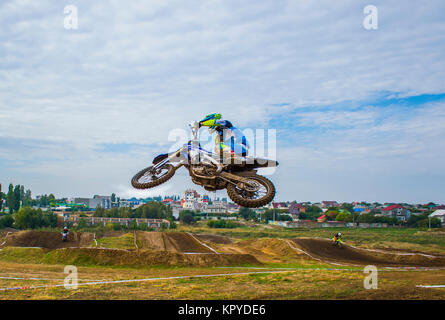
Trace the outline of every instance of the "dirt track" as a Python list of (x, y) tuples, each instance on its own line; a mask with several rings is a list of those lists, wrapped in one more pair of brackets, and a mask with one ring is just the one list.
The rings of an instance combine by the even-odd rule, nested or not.
[(30, 247), (38, 247), (48, 249), (52, 249), (74, 247), (90, 247), (94, 241), (94, 234), (90, 233), (86, 233), (70, 232), (68, 235), (68, 241), (63, 242), (61, 233), (57, 232), (33, 231), (21, 231), (19, 232), (10, 233), (6, 241), (5, 246)]
[(137, 242), (140, 249), (147, 249), (159, 251), (166, 251), (182, 253), (212, 253), (214, 252), (200, 243), (195, 239), (187, 233), (181, 232), (136, 232)]
[(409, 255), (405, 254), (398, 254), (394, 252), (379, 252), (363, 249), (357, 249), (344, 244), (342, 248), (338, 248), (332, 245), (331, 241), (326, 239), (305, 239), (301, 238), (292, 240), (297, 247), (315, 258), (328, 262), (332, 262), (348, 264), (386, 266), (439, 267), (445, 266), (445, 258), (441, 257), (430, 257), (420, 254), (413, 254)]
[(68, 249), (60, 249), (52, 251), (50, 255), (47, 256), (46, 261), (52, 263), (59, 263), (81, 265), (86, 261), (90, 264), (109, 266), (152, 266), (156, 265), (173, 266), (194, 266), (198, 267), (219, 266), (257, 265), (261, 264), (254, 256), (246, 254), (187, 254), (174, 252), (143, 250), (136, 251), (107, 249), (85, 248), (72, 248)]
[(194, 234), (195, 237), (202, 241), (207, 241), (218, 244), (230, 244), (234, 242), (228, 237), (214, 234)]
[[(133, 259), (140, 265), (144, 260), (147, 264), (184, 265), (190, 264), (197, 265), (204, 265), (231, 264), (235, 262), (255, 264), (259, 261), (265, 263), (278, 263), (302, 258), (347, 265), (370, 265), (395, 267), (399, 266), (420, 267), (445, 267), (445, 257), (433, 257), (420, 253), (414, 253), (360, 249), (345, 245), (341, 248), (334, 247), (329, 239), (300, 238), (291, 240), (275, 239), (253, 239), (234, 242), (229, 238), (215, 235), (199, 234), (192, 235), (184, 232), (149, 232), (137, 231), (135, 244), (133, 248), (133, 239), (127, 250), (111, 251), (96, 250), (82, 252), (95, 259), (95, 255), (102, 257), (111, 264), (119, 264)], [(60, 232), (29, 231), (10, 232), (2, 247), (38, 247), (51, 250), (66, 248), (89, 248), (94, 247), (94, 234), (73, 232), (69, 233), (67, 242), (62, 242)], [(224, 255), (218, 255), (207, 246), (205, 242), (212, 248)], [(63, 250), (63, 254), (69, 256), (69, 250)], [(1, 239), (5, 239), (7, 234), (3, 233)], [(140, 252), (134, 252), (136, 245)], [(141, 256), (142, 251), (151, 253), (145, 253)]]

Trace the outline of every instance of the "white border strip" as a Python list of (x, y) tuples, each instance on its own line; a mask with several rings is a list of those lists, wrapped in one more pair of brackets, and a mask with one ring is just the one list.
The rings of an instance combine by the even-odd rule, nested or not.
[(445, 285), (418, 285), (415, 287), (428, 288), (445, 288)]
[(393, 251), (395, 252), (381, 250), (377, 249), (373, 249), (356, 247), (352, 245), (348, 244), (348, 246), (352, 247), (352, 248), (360, 250), (376, 252), (385, 254), (400, 255), (405, 256), (418, 255), (430, 258), (438, 259), (442, 258), (443, 260), (445, 257), (430, 255), (422, 253), (415, 253), (407, 252)]
[[(24, 278), (22, 277), (4, 276), (0, 276), (0, 279), (11, 280), (32, 280), (41, 281), (45, 280), (50, 281), (57, 281), (64, 280), (66, 279), (50, 278), (42, 278), (28, 277)], [(79, 281), (83, 281), (96, 282), (105, 281), (104, 279), (100, 280), (88, 279), (81, 280), (83, 279), (78, 279)]]
[(0, 244), (0, 246), (3, 246), (5, 244), (8, 237), (11, 232), (7, 232), (7, 233), (4, 239), (3, 243)]
[(139, 250), (139, 248), (137, 244), (137, 239), (136, 232), (134, 229), (134, 244), (137, 250)]
[(98, 243), (96, 237), (96, 233), (94, 233), (94, 239), (96, 247), (98, 247)]

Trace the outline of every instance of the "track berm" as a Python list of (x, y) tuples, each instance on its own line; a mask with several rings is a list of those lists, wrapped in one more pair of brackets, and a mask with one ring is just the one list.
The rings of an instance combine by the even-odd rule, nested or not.
[(60, 233), (56, 232), (32, 231), (9, 232), (7, 238), (3, 232), (1, 240), (6, 239), (2, 247), (36, 247), (46, 251), (44, 260), (48, 263), (77, 263), (86, 262), (97, 265), (123, 265), (142, 266), (146, 265), (187, 266), (218, 266), (241, 265), (258, 265), (264, 263), (285, 262), (294, 259), (312, 259), (328, 263), (362, 266), (371, 265), (393, 267), (445, 267), (445, 256), (433, 256), (421, 253), (415, 253), (362, 249), (345, 244), (342, 248), (334, 247), (329, 239), (311, 238), (283, 239), (271, 239), (265, 238), (236, 241), (227, 237), (209, 234), (190, 234), (183, 232), (148, 232), (138, 231), (134, 233), (135, 239), (129, 242), (129, 246), (123, 249), (96, 247), (93, 233), (70, 232), (67, 242), (62, 242)]

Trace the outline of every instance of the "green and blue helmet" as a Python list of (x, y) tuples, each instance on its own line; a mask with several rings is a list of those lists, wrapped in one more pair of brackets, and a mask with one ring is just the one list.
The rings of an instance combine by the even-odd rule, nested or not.
[(213, 114), (208, 114), (204, 119), (199, 122), (200, 126), (206, 126), (210, 128), (210, 129), (214, 129), (218, 124), (217, 125), (217, 120), (220, 120), (222, 116), (221, 114), (217, 113), (211, 113)]

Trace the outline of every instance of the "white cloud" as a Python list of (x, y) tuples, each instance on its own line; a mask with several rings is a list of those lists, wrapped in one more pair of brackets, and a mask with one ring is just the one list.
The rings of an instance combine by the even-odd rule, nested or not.
[[(433, 155), (440, 158), (444, 132), (429, 122), (443, 117), (443, 104), (425, 109), (426, 115), (407, 120), (381, 112), (371, 106), (362, 110), (335, 110), (320, 112), (316, 107), (371, 99), (383, 91), (405, 95), (445, 92), (444, 71), (445, 34), (444, 3), (440, 1), (400, 3), (396, 1), (375, 1), (379, 14), (379, 30), (367, 31), (362, 26), (364, 1), (263, 1), (133, 1), (126, 3), (121, 1), (97, 2), (75, 0), (70, 3), (79, 7), (79, 30), (63, 29), (63, 4), (52, 1), (17, 1), (3, 1), (0, 8), (0, 137), (27, 140), (37, 139), (46, 141), (39, 150), (21, 154), (0, 148), (0, 160), (19, 158), (40, 160), (17, 171), (0, 172), (0, 180), (21, 178), (18, 183), (32, 183), (35, 188), (42, 191), (57, 188), (68, 193), (97, 191), (102, 183), (105, 192), (129, 179), (130, 172), (141, 168), (158, 150), (115, 156), (111, 161), (96, 148), (97, 144), (110, 143), (147, 144), (167, 143), (168, 132), (173, 128), (186, 128), (185, 124), (210, 112), (221, 112), (226, 118), (243, 127), (266, 127), (269, 120), (286, 113), (293, 115), (302, 107), (314, 107), (313, 111), (301, 113), (296, 126), (309, 122), (328, 131), (317, 136), (310, 132), (284, 132), (287, 138), (296, 137), (295, 143), (310, 141), (314, 146), (301, 145), (281, 152), (284, 158), (278, 183), (282, 189), (291, 189), (299, 175), (290, 171), (301, 156), (312, 160), (299, 168), (312, 171), (342, 159), (355, 159), (383, 153), (394, 158), (385, 162), (374, 162), (374, 170), (396, 171), (406, 166), (402, 174), (417, 169), (417, 159)], [(367, 168), (356, 162), (348, 162), (345, 167), (366, 173)], [(353, 128), (336, 131), (332, 128), (339, 123), (353, 123)], [(329, 189), (320, 191), (315, 188), (308, 198), (320, 193), (329, 196)], [(406, 156), (407, 165), (399, 165), (397, 157)], [(45, 174), (54, 174), (53, 182), (46, 182)], [(270, 107), (283, 101), (290, 104), (283, 107)], [(316, 161), (329, 154), (334, 160)], [(69, 167), (72, 174), (65, 176), (64, 167)], [(283, 197), (292, 198), (291, 191), (285, 191)], [(27, 170), (33, 170), (33, 178), (26, 175)], [(440, 169), (432, 159), (430, 167)], [(90, 178), (97, 182), (85, 184)], [(388, 120), (379, 123), (381, 116)]]

